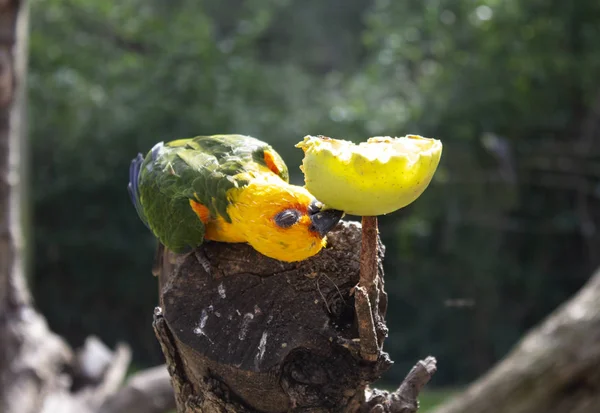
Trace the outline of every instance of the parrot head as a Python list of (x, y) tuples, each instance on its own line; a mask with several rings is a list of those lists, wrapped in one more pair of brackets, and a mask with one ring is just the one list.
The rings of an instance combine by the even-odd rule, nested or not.
[(324, 208), (305, 188), (289, 184), (279, 179), (275, 185), (273, 181), (267, 183), (255, 182), (246, 187), (235, 202), (237, 212), (230, 211), (231, 218), (241, 227), (245, 228), (245, 237), (248, 243), (259, 252), (269, 257), (283, 261), (291, 262), (304, 260), (318, 253), (326, 245), (326, 234), (335, 227), (344, 214), (342, 211)]

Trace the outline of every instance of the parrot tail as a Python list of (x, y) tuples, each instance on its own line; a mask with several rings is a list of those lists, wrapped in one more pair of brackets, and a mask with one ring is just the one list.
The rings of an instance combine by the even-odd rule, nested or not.
[(150, 230), (150, 228), (144, 214), (142, 206), (140, 201), (139, 190), (138, 183), (139, 185), (139, 178), (141, 167), (144, 161), (144, 158), (140, 152), (131, 162), (129, 172), (129, 178), (128, 191), (132, 202), (140, 218), (146, 227)]

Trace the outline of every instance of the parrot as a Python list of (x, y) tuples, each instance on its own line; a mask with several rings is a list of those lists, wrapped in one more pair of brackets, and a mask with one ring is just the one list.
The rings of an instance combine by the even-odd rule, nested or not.
[(246, 243), (265, 256), (281, 261), (290, 262), (302, 261), (317, 254), (326, 244), (326, 236), (337, 224), (344, 214), (339, 210), (327, 208), (303, 187), (290, 184), (288, 169), (280, 155), (268, 144), (250, 136), (230, 134), (226, 135), (199, 136), (158, 143), (144, 156), (140, 153), (130, 163), (128, 191), (138, 216), (164, 247), (176, 253), (190, 252), (205, 241), (233, 243)]

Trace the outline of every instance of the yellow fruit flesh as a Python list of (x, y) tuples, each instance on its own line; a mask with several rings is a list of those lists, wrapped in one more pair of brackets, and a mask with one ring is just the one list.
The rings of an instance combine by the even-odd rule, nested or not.
[(413, 134), (402, 138), (376, 137), (357, 145), (351, 142), (321, 137), (308, 136), (296, 146), (303, 149), (305, 153), (302, 168), (305, 175), (306, 188), (318, 199), (329, 207), (342, 210), (352, 215), (371, 216), (386, 214), (402, 208), (416, 200), (428, 186), (438, 166), (443, 146), (439, 140), (424, 138)]

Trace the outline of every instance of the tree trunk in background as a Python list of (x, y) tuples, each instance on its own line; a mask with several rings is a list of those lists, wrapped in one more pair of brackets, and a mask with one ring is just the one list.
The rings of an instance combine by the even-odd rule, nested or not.
[(44, 319), (33, 310), (23, 271), (23, 253), (24, 243), (22, 231), (21, 202), (21, 186), (22, 172), (20, 159), (23, 152), (24, 142), (26, 53), (27, 37), (27, 6), (24, 1), (6, 0), (0, 2), (0, 232), (1, 236), (0, 255), (0, 411), (9, 413), (16, 412), (32, 413), (42, 411), (43, 395), (59, 384), (59, 372), (71, 357), (70, 351), (64, 342), (56, 336), (48, 332)]
[[(361, 308), (355, 308), (358, 292), (361, 228), (359, 224), (344, 222), (328, 235), (328, 247), (316, 256), (298, 263), (285, 263), (267, 258), (245, 244), (206, 243), (191, 254), (175, 255), (163, 249), (155, 268), (161, 285), (160, 306), (155, 313), (155, 330), (166, 358), (174, 385), (179, 413), (250, 413), (311, 412), (413, 413), (417, 411), (417, 395), (435, 370), (435, 359), (429, 358), (416, 365), (396, 392), (390, 393), (367, 389), (368, 385), (377, 379), (391, 365), (388, 355), (381, 350), (387, 331), (384, 321), (388, 298), (383, 289), (382, 267), (383, 245), (379, 250), (379, 274)], [(370, 337), (375, 346), (367, 359), (363, 354), (358, 336)]]
[(466, 391), (447, 403), (436, 409), (434, 413), (585, 413), (600, 412), (600, 269), (588, 282), (577, 295), (561, 306), (542, 323), (526, 335), (510, 354), (488, 373), (471, 385)]
[(121, 389), (130, 359), (130, 350), (122, 344), (113, 353), (94, 337), (88, 338), (84, 347), (76, 352), (72, 351), (65, 341), (50, 331), (44, 318), (34, 308), (23, 271), (24, 241), (22, 231), (22, 192), (23, 166), (20, 159), (25, 147), (25, 79), (26, 71), (28, 10), (26, 1), (0, 0), (0, 413), (130, 413), (134, 412), (159, 413), (175, 406), (169, 378), (164, 366), (137, 374)]

